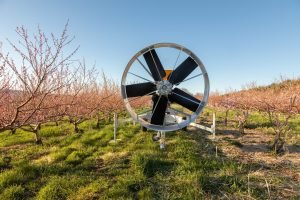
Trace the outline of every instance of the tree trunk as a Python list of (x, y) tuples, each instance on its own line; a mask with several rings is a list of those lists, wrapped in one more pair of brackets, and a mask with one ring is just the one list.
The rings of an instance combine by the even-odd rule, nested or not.
[(239, 122), (239, 126), (238, 124), (239, 131), (243, 136), (245, 132), (244, 131), (244, 122), (240, 121)]
[(244, 132), (245, 125), (247, 121), (249, 114), (248, 110), (244, 111), (242, 111), (242, 114), (238, 117), (239, 123), (238, 125), (239, 131), (242, 135), (246, 132)]
[(11, 134), (15, 134), (16, 132), (16, 128), (12, 128), (11, 130)]
[(225, 114), (224, 125), (227, 126), (228, 120), (228, 116), (229, 110), (226, 110)]
[(100, 129), (100, 119), (97, 119), (97, 121), (96, 128), (99, 129)]
[(35, 143), (38, 144), (43, 144), (42, 139), (39, 134), (39, 132), (38, 134), (39, 128), (35, 128), (37, 129), (33, 129), (35, 130), (33, 131), (35, 135)]
[(281, 138), (281, 133), (278, 133), (275, 138), (273, 145), (272, 144), (272, 149), (275, 153), (276, 154), (284, 154), (286, 151), (287, 150), (285, 146), (285, 142), (284, 139)]
[(55, 121), (56, 126), (59, 126), (58, 121)]
[(78, 127), (78, 123), (76, 122), (74, 122), (74, 125), (75, 133), (79, 133), (80, 131)]
[(96, 128), (99, 129), (100, 127), (100, 117), (101, 116), (97, 115), (97, 121)]

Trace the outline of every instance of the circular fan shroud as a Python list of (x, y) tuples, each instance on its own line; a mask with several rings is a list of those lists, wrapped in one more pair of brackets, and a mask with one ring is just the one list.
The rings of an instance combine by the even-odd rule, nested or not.
[[(207, 72), (203, 64), (199, 58), (191, 51), (183, 46), (173, 43), (158, 43), (149, 46), (141, 50), (134, 55), (128, 63), (124, 71), (122, 78), (121, 85), (122, 97), (126, 108), (128, 112), (135, 121), (139, 123), (143, 126), (149, 129), (156, 131), (173, 131), (181, 129), (187, 126), (191, 123), (196, 120), (196, 118), (200, 115), (207, 103), (209, 95), (209, 80)], [(129, 71), (133, 63), (141, 56), (151, 51), (162, 47), (173, 48), (183, 52), (187, 54), (197, 65), (200, 69), (204, 80), (204, 86), (203, 97), (197, 109), (191, 114), (189, 118), (178, 123), (170, 125), (160, 125), (154, 124), (145, 120), (137, 114), (131, 106), (128, 97), (126, 89), (126, 79)], [(153, 71), (151, 71), (154, 79), (157, 81), (158, 75), (153, 74)], [(169, 76), (172, 77), (172, 75)], [(153, 54), (152, 57), (153, 59)]]

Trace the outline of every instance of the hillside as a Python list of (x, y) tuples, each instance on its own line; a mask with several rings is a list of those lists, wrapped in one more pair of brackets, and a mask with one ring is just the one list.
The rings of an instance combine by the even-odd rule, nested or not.
[(284, 90), (288, 88), (293, 90), (295, 91), (299, 91), (300, 89), (300, 78), (298, 79), (290, 79), (284, 80), (277, 82), (271, 84), (266, 86), (258, 86), (250, 89), (252, 90), (265, 91), (272, 90), (279, 91)]

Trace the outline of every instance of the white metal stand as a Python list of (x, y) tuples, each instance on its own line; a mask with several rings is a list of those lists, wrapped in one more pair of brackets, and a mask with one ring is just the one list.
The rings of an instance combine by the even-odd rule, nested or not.
[(215, 124), (216, 126), (215, 121), (216, 116), (214, 112), (213, 114), (213, 123), (211, 127), (212, 132), (213, 136), (213, 139), (215, 139)]
[[(189, 125), (200, 129), (205, 130), (211, 133), (212, 133), (213, 139), (215, 139), (216, 128), (216, 124), (215, 119), (216, 121), (216, 116), (214, 112), (213, 114), (212, 125), (209, 127), (204, 126), (199, 124), (193, 123), (192, 123)], [(153, 141), (158, 141), (159, 138), (160, 145), (160, 149), (164, 149), (166, 145), (165, 143), (166, 141), (165, 135), (165, 131), (158, 131), (156, 136), (153, 137)], [(116, 138), (118, 123), (117, 115), (118, 114), (114, 113), (114, 140), (116, 143)], [(176, 116), (177, 115), (172, 115), (173, 118), (177, 120), (174, 121), (179, 121), (179, 122), (183, 120), (182, 117)], [(122, 121), (131, 121), (132, 119), (126, 119)], [(135, 123), (133, 119), (133, 124), (135, 125)]]
[(215, 130), (216, 126), (215, 119), (215, 113), (213, 113), (213, 121), (211, 127), (207, 127), (199, 124), (193, 123), (192, 123), (189, 125), (200, 129), (205, 130), (213, 134), (213, 139), (215, 139)]
[(165, 132), (163, 131), (159, 131), (158, 134), (160, 134), (160, 149), (165, 149), (165, 143), (166, 139), (165, 136)]

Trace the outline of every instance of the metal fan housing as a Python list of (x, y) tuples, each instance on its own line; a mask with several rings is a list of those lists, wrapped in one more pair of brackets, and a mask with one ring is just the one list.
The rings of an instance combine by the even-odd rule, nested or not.
[[(172, 131), (184, 128), (196, 119), (202, 111), (207, 103), (209, 95), (209, 80), (208, 75), (204, 66), (200, 59), (190, 50), (180, 45), (173, 43), (157, 43), (149, 46), (136, 53), (130, 60), (127, 65), (122, 76), (121, 89), (123, 99), (127, 110), (133, 119), (145, 127), (157, 131)], [(172, 70), (166, 70), (162, 64), (156, 50), (160, 48), (170, 48), (177, 49), (179, 53), (183, 53), (187, 55), (186, 59)], [(198, 76), (203, 78), (204, 90), (199, 92), (203, 95), (201, 100), (198, 99), (182, 90), (178, 86), (181, 82), (187, 81), (192, 78), (188, 78), (191, 73), (198, 68), (200, 72)], [(127, 84), (126, 81), (130, 69), (134, 62), (139, 62), (144, 69), (152, 76), (153, 80), (146, 82), (134, 84)], [(138, 98), (147, 95), (152, 95), (153, 106), (151, 111), (145, 115), (140, 115), (131, 107), (130, 98)], [(188, 115), (184, 121), (175, 115), (179, 112), (171, 109), (169, 105), (174, 103), (178, 104), (194, 113)], [(167, 118), (168, 119), (173, 117), (176, 121), (176, 123), (165, 123)], [(145, 60), (146, 65), (141, 62), (141, 58)]]

